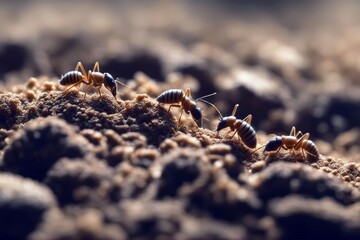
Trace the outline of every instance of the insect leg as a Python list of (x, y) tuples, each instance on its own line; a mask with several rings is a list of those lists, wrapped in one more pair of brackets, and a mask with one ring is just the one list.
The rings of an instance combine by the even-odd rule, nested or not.
[(302, 152), (303, 159), (306, 159), (304, 149), (302, 149), (301, 148)]
[[(235, 129), (234, 134), (231, 137), (230, 139), (232, 139), (235, 135), (238, 132)], [(238, 137), (239, 137), (239, 136)], [(239, 138), (240, 139), (240, 138)]]
[[(228, 138), (227, 137), (231, 132), (233, 132), (233, 130), (229, 130), (225, 135), (224, 138)], [(236, 132), (236, 130), (233, 135), (232, 134), (231, 138), (228, 139), (231, 139), (235, 136)]]
[[(279, 147), (275, 154), (276, 156), (278, 153), (281, 149), (282, 148), (284, 148), (283, 144), (282, 147)], [(285, 147), (285, 149), (286, 149), (286, 148)]]
[(176, 107), (181, 108), (182, 106), (177, 104), (173, 104), (169, 106), (168, 112), (170, 112), (171, 107)]
[(250, 126), (252, 121), (252, 116), (250, 113), (248, 116), (243, 119), (243, 121), (247, 122)]
[(93, 86), (91, 83), (87, 88), (84, 93), (84, 100), (86, 96), (90, 89), (94, 87)]
[(289, 150), (289, 148), (284, 145), (283, 145), (280, 147), (286, 150)]
[[(169, 113), (171, 108), (172, 107), (176, 107), (181, 108), (182, 106), (181, 105), (174, 104), (170, 105), (170, 106), (168, 110)], [(183, 113), (183, 111), (182, 109), (181, 114), (178, 121), (180, 123), (181, 118)]]
[[(225, 139), (227, 139), (228, 134), (234, 130), (231, 130), (227, 132), (223, 138), (222, 138), (220, 142), (221, 142)], [(219, 131), (217, 135), (218, 137), (219, 135)], [(236, 133), (236, 132), (235, 131), (235, 133)], [(232, 135), (232, 137), (233, 137), (233, 136)]]
[(296, 130), (295, 126), (293, 126), (290, 132), (290, 136), (295, 136)]
[(260, 149), (266, 147), (266, 143), (265, 145), (259, 147), (255, 149), (252, 153), (254, 153), (258, 151)]
[[(96, 62), (94, 66), (93, 71), (94, 72), (100, 72), (99, 63), (100, 62)], [(96, 70), (97, 68), (97, 71)]]
[(85, 76), (87, 75), (85, 70), (81, 62), (78, 62), (76, 66), (75, 71), (78, 71), (80, 67), (80, 69), (82, 73), (84, 77)]
[(178, 120), (179, 125), (180, 123), (180, 121), (183, 114), (183, 110), (181, 110), (181, 112), (180, 116)]
[(89, 70), (87, 76), (85, 73), (84, 77), (83, 82), (87, 84), (92, 84), (93, 81), (92, 80), (93, 76), (92, 78), (92, 74), (91, 70)]
[(295, 136), (296, 137), (300, 136), (299, 135), (303, 136), (302, 132), (300, 131), (298, 131)]
[(78, 86), (82, 83), (80, 82), (78, 83), (76, 83), (64, 90), (63, 93), (65, 93), (69, 91), (71, 89), (76, 86)]
[(100, 89), (101, 89), (102, 86), (101, 86), (97, 88), (98, 94), (99, 92), (100, 98), (102, 96), (101, 93)]
[(317, 156), (307, 151), (306, 150), (307, 154), (308, 154), (314, 157), (318, 157)]
[(303, 141), (309, 139), (310, 134), (308, 133), (304, 134), (299, 140), (298, 138), (298, 142), (295, 144), (294, 149), (296, 150), (300, 149), (301, 145)]
[(233, 109), (231, 116), (235, 116), (236, 112), (238, 108), (239, 104), (236, 104)]

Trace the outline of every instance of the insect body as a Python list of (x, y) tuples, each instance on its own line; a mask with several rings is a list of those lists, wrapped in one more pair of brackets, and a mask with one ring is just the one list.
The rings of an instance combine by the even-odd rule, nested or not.
[(237, 103), (234, 107), (233, 111), (231, 116), (223, 117), (221, 119), (218, 125), (216, 131), (219, 133), (223, 129), (227, 127), (230, 127), (230, 131), (225, 135), (227, 135), (231, 132), (235, 131), (235, 133), (230, 137), (233, 138), (236, 133), (238, 133), (238, 137), (244, 142), (244, 144), (250, 148), (255, 148), (257, 144), (256, 135), (256, 133), (252, 126), (250, 125), (252, 120), (252, 116), (251, 114), (242, 120), (240, 119), (236, 119), (235, 114), (239, 105)]
[[(318, 149), (314, 143), (313, 141), (309, 140), (310, 133), (307, 133), (303, 135), (300, 130), (296, 134), (296, 130), (294, 126), (290, 132), (289, 136), (284, 135), (280, 136), (277, 136), (270, 140), (265, 146), (264, 152), (267, 152), (276, 151), (276, 155), (280, 150), (282, 148), (286, 150), (292, 149), (295, 150), (299, 150), (301, 149), (304, 159), (305, 157), (305, 151), (310, 155), (316, 158), (319, 158), (319, 153)], [(302, 135), (299, 139), (298, 137), (299, 135)]]
[[(115, 81), (112, 76), (108, 73), (102, 73), (101, 74), (98, 61), (94, 66), (93, 71), (89, 70), (87, 74), (81, 62), (78, 62), (76, 66), (75, 71), (71, 71), (65, 74), (60, 80), (60, 84), (66, 86), (71, 86), (63, 91), (65, 92), (69, 91), (72, 87), (79, 87), (83, 83), (88, 85), (84, 97), (85, 98), (87, 92), (92, 88), (96, 88), (101, 97), (100, 87), (101, 88), (103, 84), (109, 90), (116, 99), (116, 85)], [(80, 67), (81, 73), (79, 70)]]
[(182, 108), (183, 111), (182, 111), (178, 121), (180, 122), (184, 110), (187, 114), (191, 114), (194, 120), (197, 124), (198, 126), (202, 127), (203, 123), (203, 118), (201, 108), (197, 105), (197, 101), (200, 100), (205, 102), (213, 106), (212, 104), (202, 99), (203, 98), (214, 95), (215, 93), (204, 96), (195, 100), (194, 100), (190, 98), (190, 93), (191, 95), (190, 89), (186, 89), (185, 93), (182, 89), (170, 89), (160, 94), (156, 99), (159, 103), (166, 104), (171, 104), (168, 110), (169, 112), (172, 106), (173, 107), (177, 107)]
[(77, 71), (71, 71), (67, 73), (60, 79), (60, 84), (65, 86), (74, 85), (75, 83), (75, 86), (80, 85), (83, 80), (83, 76), (81, 72)]

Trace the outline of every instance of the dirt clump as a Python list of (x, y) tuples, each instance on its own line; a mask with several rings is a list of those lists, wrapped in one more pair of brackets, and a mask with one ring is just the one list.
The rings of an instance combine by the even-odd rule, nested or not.
[[(0, 83), (0, 239), (198, 239), (314, 239), (323, 238), (360, 239), (359, 212), (360, 192), (359, 67), (360, 37), (357, 8), (343, 2), (309, 5), (312, 0), (296, 4), (289, 10), (276, 8), (286, 1), (252, 1), (272, 14), (279, 14), (278, 19), (254, 14), (255, 5), (248, 0), (235, 3), (208, 1), (209, 13), (201, 4), (184, 1), (152, 1), (141, 6), (127, 1), (91, 1), (87, 4), (39, 1), (5, 4), (0, 1)], [(101, 74), (107, 72), (113, 76), (117, 90), (115, 99), (106, 88), (87, 90), (88, 84), (64, 92), (67, 87), (59, 84), (59, 78), (73, 69), (80, 60), (86, 72), (93, 69), (95, 62), (99, 61)], [(293, 125), (304, 134), (309, 132), (321, 155), (315, 156), (285, 146), (278, 151), (264, 152), (265, 145), (276, 136), (288, 136)], [(199, 128), (190, 114), (184, 113), (182, 108), (158, 103), (155, 99), (163, 92), (172, 89), (191, 90), (191, 97), (202, 110), (204, 128)], [(235, 104), (240, 104), (234, 118), (242, 120), (251, 113), (253, 117), (251, 125), (256, 132), (256, 146), (247, 147), (235, 131), (232, 140), (228, 128), (217, 134), (216, 129), (222, 116), (229, 116)], [(325, 16), (339, 16), (337, 10), (348, 16), (338, 23), (335, 17), (321, 19)], [(301, 20), (288, 19), (290, 15), (301, 16)], [(84, 19), (82, 13), (91, 13), (91, 17)], [(357, 13), (350, 23), (351, 13)]]
[[(359, 216), (359, 204), (358, 202), (346, 207), (328, 198), (321, 199), (320, 201), (297, 196), (289, 196), (284, 198), (276, 200), (270, 202), (269, 208), (283, 233), (282, 238), (288, 239), (295, 238), (337, 238), (352, 239), (360, 237), (359, 226)], [(302, 224), (303, 229), (299, 229), (299, 224)], [(311, 231), (304, 231), (304, 229), (311, 229)]]
[(0, 212), (1, 216), (0, 224), (1, 222), (0, 237), (8, 239), (15, 239), (24, 238), (35, 229), (38, 224), (42, 221), (42, 216), (48, 211), (57, 206), (57, 200), (49, 188), (29, 179), (22, 178), (22, 177), (6, 173), (0, 173)]
[(335, 177), (330, 177), (326, 174), (319, 171), (314, 172), (313, 168), (298, 163), (296, 164), (278, 162), (273, 164), (261, 172), (250, 177), (248, 181), (256, 190), (260, 198), (266, 201), (274, 198), (281, 197), (291, 194), (297, 194), (311, 198), (320, 199), (325, 197), (334, 199), (334, 200), (346, 205), (354, 203), (360, 200), (360, 193), (358, 190), (354, 189), (346, 183), (343, 183)]
[(53, 164), (61, 158), (65, 156), (69, 158), (84, 157), (89, 147), (88, 141), (84, 138), (76, 134), (75, 128), (65, 123), (64, 121), (54, 117), (47, 118), (39, 118), (31, 122), (25, 127), (16, 132), (11, 139), (8, 145), (4, 150), (3, 165), (3, 169), (16, 173), (20, 175), (38, 180), (42, 180), (46, 175), (47, 171), (51, 168)]

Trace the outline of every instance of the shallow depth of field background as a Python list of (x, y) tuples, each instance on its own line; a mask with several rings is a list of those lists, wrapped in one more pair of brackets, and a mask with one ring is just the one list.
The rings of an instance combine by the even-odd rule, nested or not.
[[(126, 82), (130, 81), (136, 72), (142, 72), (158, 82), (168, 81), (172, 73), (180, 73), (195, 80), (178, 87), (192, 87), (194, 98), (216, 91), (218, 95), (208, 100), (215, 103), (224, 115), (230, 114), (234, 104), (239, 103), (240, 107), (237, 116), (243, 118), (250, 113), (254, 115), (253, 124), (256, 129), (268, 133), (287, 134), (293, 125), (304, 132), (310, 132), (313, 138), (333, 143), (344, 138), (353, 143), (359, 142), (360, 100), (359, 80), (360, 72), (360, 32), (359, 28), (360, 4), (356, 1), (260, 1), (187, 1), (0, 1), (0, 76), (1, 84), (8, 88), (33, 76), (49, 75), (56, 81), (61, 75), (73, 69), (78, 61), (82, 61), (87, 69), (91, 69), (95, 61), (99, 61), (101, 69)], [(358, 152), (357, 144), (350, 143), (351, 147), (342, 146), (344, 151)], [(219, 117), (214, 113), (209, 113), (209, 118)], [(211, 120), (207, 127), (212, 127)]]
[[(269, 1), (221, 1), (192, 0), (176, 1), (99, 1), (0, 1), (0, 239), (132, 239), (136, 238), (177, 239), (360, 239), (360, 28), (360, 3), (356, 1)], [(64, 94), (58, 79), (73, 69), (80, 60), (88, 71), (99, 61), (101, 72), (107, 72), (127, 86), (118, 85), (117, 100), (104, 89), (101, 97), (94, 91), (83, 97), (84, 88)], [(198, 101), (205, 117), (204, 128), (199, 128), (189, 114), (182, 114), (181, 123), (177, 121), (181, 110), (158, 104), (155, 98), (165, 90), (190, 88), (194, 99), (216, 92), (206, 99), (220, 110), (220, 115), (209, 104)], [(257, 144), (254, 148), (245, 142), (254, 142), (253, 134), (238, 130), (240, 138), (226, 139), (226, 129), (218, 134), (214, 131), (221, 115), (229, 116), (235, 104), (239, 104), (236, 119), (242, 119), (252, 113)], [(274, 135), (287, 135), (293, 126), (304, 134), (309, 133), (320, 154), (315, 158), (306, 150), (318, 155), (311, 142), (301, 146), (305, 151), (291, 149), (270, 153), (262, 149), (269, 141), (274, 147)]]

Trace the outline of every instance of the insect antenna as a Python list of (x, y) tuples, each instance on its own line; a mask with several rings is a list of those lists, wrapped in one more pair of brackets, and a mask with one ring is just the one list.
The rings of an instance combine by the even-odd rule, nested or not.
[(126, 85), (126, 84), (121, 82), (120, 79), (121, 78), (117, 78), (115, 79), (115, 83), (117, 83), (122, 84), (120, 85), (127, 87), (125, 88), (132, 89)]
[(203, 119), (207, 121), (209, 121), (211, 120), (205, 117), (206, 115), (207, 114), (203, 113)]
[(211, 103), (206, 100), (204, 100), (204, 98), (212, 96), (217, 94), (217, 92), (214, 92), (214, 93), (206, 95), (196, 99), (195, 102), (198, 101), (204, 102), (205, 103), (213, 107), (217, 112), (220, 116), (222, 119), (223, 117), (221, 113), (215, 105)]
[[(119, 84), (118, 83), (125, 87), (129, 89), (132, 89), (124, 83), (123, 84), (120, 80), (120, 78), (116, 78), (115, 80), (115, 84)], [(122, 95), (124, 94), (120, 92), (119, 94)]]
[(318, 157), (317, 156), (307, 151), (306, 150), (307, 154), (308, 154), (314, 157)]
[(195, 100), (195, 102), (202, 99), (212, 96), (217, 94), (217, 92), (212, 93), (201, 97), (200, 97)]
[(256, 149), (252, 152), (252, 154), (256, 152), (260, 149), (265, 147), (266, 145), (266, 144)]

